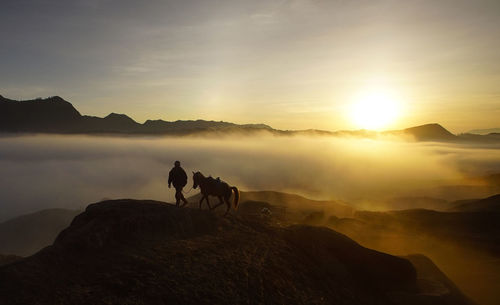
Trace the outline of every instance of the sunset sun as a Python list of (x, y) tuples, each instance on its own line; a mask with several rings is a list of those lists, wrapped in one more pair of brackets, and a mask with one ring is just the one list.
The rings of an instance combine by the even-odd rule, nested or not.
[(350, 119), (356, 127), (366, 129), (378, 129), (385, 128), (396, 120), (400, 114), (400, 103), (396, 97), (390, 92), (379, 90), (364, 91), (354, 98), (349, 110)]

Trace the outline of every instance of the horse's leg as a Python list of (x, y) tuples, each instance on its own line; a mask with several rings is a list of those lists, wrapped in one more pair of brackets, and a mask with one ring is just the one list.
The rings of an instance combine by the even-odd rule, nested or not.
[(230, 198), (232, 194), (232, 190), (230, 189), (228, 189), (228, 193), (227, 191), (224, 197), (225, 203), (226, 201), (227, 208), (226, 212), (224, 216), (225, 216), (229, 213), (231, 206)]
[(205, 197), (205, 195), (202, 195), (202, 197), (199, 202), (199, 209), (201, 209), (201, 206), (203, 201)]
[(226, 202), (227, 208), (225, 213), (224, 216), (227, 216), (228, 212), (229, 213), (231, 205), (229, 201), (229, 200), (226, 199)]
[(209, 200), (209, 196), (208, 195), (204, 198), (206, 198), (206, 200), (209, 210), (213, 209), (210, 207)]
[(222, 196), (218, 196), (219, 200), (219, 203), (212, 208), (214, 209), (223, 204), (224, 202), (222, 198)]

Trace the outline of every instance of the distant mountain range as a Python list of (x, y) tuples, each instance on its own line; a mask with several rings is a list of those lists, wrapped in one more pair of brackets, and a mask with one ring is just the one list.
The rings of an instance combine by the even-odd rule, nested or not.
[(82, 115), (76, 110), (72, 104), (57, 96), (47, 98), (22, 101), (11, 100), (0, 96), (0, 132), (74, 133), (148, 134), (166, 134), (181, 135), (215, 131), (239, 131), (272, 130), (269, 126), (262, 124), (249, 124), (239, 125), (234, 123), (198, 120), (194, 121), (179, 121), (171, 122), (160, 120), (148, 120), (143, 124), (138, 123), (124, 114), (111, 113), (104, 118)]
[(500, 128), (491, 128), (487, 129), (477, 129), (469, 131), (468, 133), (472, 134), (476, 134), (483, 135), (494, 133), (500, 133)]
[(5, 98), (0, 95), (0, 133), (47, 133), (70, 134), (131, 134), (154, 135), (170, 135), (179, 136), (186, 135), (209, 134), (221, 135), (235, 133), (242, 134), (269, 133), (275, 135), (299, 135), (334, 136), (371, 138), (389, 135), (402, 136), (419, 141), (437, 141), (454, 142), (458, 141), (491, 142), (500, 141), (500, 134), (492, 133), (487, 135), (469, 134), (454, 135), (438, 124), (429, 124), (398, 130), (379, 132), (366, 130), (330, 131), (310, 129), (306, 130), (278, 130), (264, 124), (238, 124), (220, 121), (192, 120), (179, 120), (174, 122), (159, 120), (149, 120), (141, 124), (124, 114), (112, 113), (103, 118), (80, 114), (71, 103), (58, 96), (41, 99), (18, 101)]

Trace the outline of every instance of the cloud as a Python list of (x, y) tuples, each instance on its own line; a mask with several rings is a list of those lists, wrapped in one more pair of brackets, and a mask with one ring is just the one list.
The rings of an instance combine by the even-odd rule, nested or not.
[(199, 170), (205, 174), (219, 177), (243, 190), (273, 190), (297, 193), (319, 199), (340, 199), (355, 203), (369, 200), (374, 201), (433, 187), (455, 183), (469, 176), (500, 171), (500, 157), (497, 146), (478, 148), (446, 145), (329, 138), (279, 137), (253, 137), (216, 139), (65, 136), (39, 136), (4, 137), (0, 139), (0, 182), (2, 189), (0, 196), (0, 221), (16, 215), (51, 207), (80, 208), (104, 198), (140, 198), (173, 201), (173, 192), (166, 187), (166, 177), (175, 160), (181, 160), (183, 166), (190, 175), (186, 192), (191, 186), (191, 171)]

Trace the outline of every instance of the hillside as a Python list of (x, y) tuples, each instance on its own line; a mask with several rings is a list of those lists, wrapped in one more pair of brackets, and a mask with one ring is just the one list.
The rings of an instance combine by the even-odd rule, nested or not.
[(450, 210), (454, 211), (465, 212), (500, 212), (500, 194), (496, 194), (498, 195), (491, 196), (487, 198), (481, 199), (461, 200), (454, 203), (454, 207)]
[(12, 255), (6, 255), (0, 254), (0, 266), (12, 263), (18, 260), (22, 259), (23, 258), (18, 256)]
[(23, 256), (31, 255), (48, 245), (52, 244), (58, 234), (69, 225), (74, 217), (82, 211), (59, 209), (48, 209), (29, 214), (20, 216), (4, 222), (0, 224), (0, 254), (13, 254)]
[[(240, 191), (240, 208), (245, 209), (248, 204), (271, 208), (270, 209), (274, 212), (274, 216), (278, 217), (282, 220), (289, 222), (297, 222), (302, 223), (307, 222), (307, 218), (316, 217), (326, 218), (332, 215), (339, 217), (350, 217), (355, 214), (355, 209), (351, 206), (345, 203), (336, 201), (322, 201), (309, 199), (299, 195), (273, 191)], [(201, 198), (200, 193), (189, 198), (190, 207), (199, 207), (198, 203)], [(218, 199), (214, 197), (210, 197), (210, 201), (212, 205), (218, 203)], [(202, 207), (207, 208), (205, 201)]]
[(357, 211), (353, 218), (332, 218), (328, 221), (317, 222), (318, 225), (325, 225), (352, 238), (364, 246), (396, 255), (405, 255), (413, 253), (422, 253), (432, 259), (460, 288), (465, 293), (481, 305), (496, 305), (500, 296), (498, 285), (500, 281), (500, 267), (498, 263), (500, 259), (500, 213), (487, 211), (457, 212), (442, 212), (420, 209), (383, 212)]
[(440, 198), (436, 198), (424, 196), (403, 196), (401, 197), (393, 197), (386, 200), (377, 205), (377, 208), (381, 210), (395, 210), (418, 209), (448, 210), (450, 204), (448, 201)]
[[(278, 227), (261, 222), (238, 217), (220, 217), (210, 212), (187, 208), (181, 209), (157, 201), (113, 200), (90, 205), (85, 212), (77, 216), (68, 228), (60, 233), (53, 245), (30, 257), (0, 267), (0, 304), (247, 304), (454, 304), (470, 304), (459, 292), (455, 292), (449, 284), (426, 274), (426, 281), (434, 285), (424, 285), (420, 278), (421, 272), (407, 260), (365, 248), (343, 235), (326, 228), (303, 226)], [(438, 291), (431, 287), (446, 287)]]
[(500, 213), (484, 212), (476, 212), (472, 213), (462, 212), (440, 212), (431, 210), (419, 209), (408, 210), (385, 212), (375, 212), (363, 211), (357, 212), (355, 218), (362, 221), (368, 226), (365, 228), (367, 232), (373, 232), (368, 227), (374, 227), (382, 228), (387, 231), (398, 231), (403, 230), (409, 233), (417, 235), (425, 235), (444, 240), (453, 240), (475, 249), (481, 249), (495, 254), (500, 256)]

